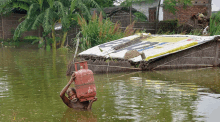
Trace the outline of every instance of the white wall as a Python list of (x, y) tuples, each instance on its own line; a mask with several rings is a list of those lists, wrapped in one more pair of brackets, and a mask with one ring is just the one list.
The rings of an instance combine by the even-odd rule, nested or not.
[(149, 8), (156, 7), (158, 6), (158, 2), (156, 2), (151, 4), (147, 4), (143, 2), (140, 4), (141, 3), (136, 3), (132, 4), (132, 7), (136, 9), (138, 11), (139, 11), (147, 16), (149, 20)]

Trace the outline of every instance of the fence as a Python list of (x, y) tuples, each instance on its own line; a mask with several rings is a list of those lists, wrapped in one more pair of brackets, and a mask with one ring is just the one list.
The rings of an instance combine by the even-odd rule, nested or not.
[[(18, 14), (12, 13), (11, 15), (7, 16), (1, 16), (0, 19), (0, 38), (3, 39), (9, 39), (13, 38), (13, 33), (16, 28), (19, 24), (20, 23), (19, 19), (23, 18), (25, 15), (26, 14)], [(24, 32), (22, 36), (22, 38), (26, 36), (28, 36), (32, 35), (37, 36), (39, 35), (39, 30), (34, 30), (32, 31)]]
[[(162, 32), (169, 32), (167, 31), (171, 32), (176, 31), (178, 21), (174, 20), (175, 21), (161, 21), (157, 23), (155, 22), (137, 22), (135, 23), (133, 28), (136, 30), (143, 31), (147, 33), (151, 33), (154, 34)], [(72, 45), (73, 41), (73, 40), (79, 32), (80, 31), (80, 27), (78, 26), (74, 27), (72, 27), (72, 28), (68, 33), (67, 37), (67, 41), (66, 44), (71, 45)], [(122, 24), (121, 29), (123, 30), (127, 29), (126, 28), (130, 23), (129, 21), (129, 24), (126, 20), (126, 24)], [(156, 23), (157, 25), (157, 30), (156, 27)]]
[[(176, 29), (177, 25), (177, 20), (176, 22), (172, 21), (163, 21), (158, 23), (154, 22), (136, 22), (134, 26), (134, 29), (137, 30), (145, 31), (146, 33), (150, 33), (154, 34), (158, 32), (159, 31), (167, 32), (168, 31), (172, 32)], [(10, 16), (4, 17), (0, 17), (0, 38), (5, 39), (11, 38), (13, 37), (13, 33), (12, 31), (17, 27), (20, 22), (18, 20), (26, 15), (22, 14), (11, 14)], [(111, 19), (113, 23), (118, 22), (121, 24), (121, 29), (125, 30), (128, 25), (133, 21), (135, 20), (134, 16), (131, 16), (125, 13), (122, 14), (113, 16), (109, 19)], [(79, 26), (74, 26), (76, 27), (72, 27), (68, 33), (67, 38), (66, 44), (71, 45), (72, 45), (73, 40), (79, 32), (80, 30)], [(35, 31), (30, 31), (23, 33), (22, 37), (29, 36), (31, 35), (38, 36), (41, 34), (42, 30), (33, 30)], [(156, 23), (157, 25), (157, 30), (156, 27)]]

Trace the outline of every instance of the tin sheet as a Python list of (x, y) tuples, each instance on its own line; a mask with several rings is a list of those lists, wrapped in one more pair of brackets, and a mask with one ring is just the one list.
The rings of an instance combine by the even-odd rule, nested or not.
[[(167, 55), (193, 47), (207, 42), (212, 40), (217, 36), (204, 36), (184, 35), (152, 35), (149, 33), (143, 33), (141, 34), (137, 34), (123, 38), (98, 45), (82, 52), (78, 55), (82, 56), (86, 56), (90, 55), (91, 56), (104, 57), (109, 58), (110, 56), (113, 60), (115, 58), (120, 59), (124, 59), (125, 53), (130, 50), (136, 50), (140, 53), (144, 53), (146, 58), (142, 59), (140, 55), (136, 57), (129, 59), (130, 60), (134, 62), (139, 62), (144, 60), (147, 61), (166, 55)], [(142, 38), (135, 43), (134, 43), (123, 48), (117, 49), (116, 51), (115, 47), (119, 45), (128, 43), (130, 41), (140, 38), (141, 36), (147, 38)]]

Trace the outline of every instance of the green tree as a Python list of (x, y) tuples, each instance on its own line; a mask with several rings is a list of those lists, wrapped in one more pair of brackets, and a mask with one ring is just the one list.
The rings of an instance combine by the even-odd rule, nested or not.
[(120, 28), (120, 24), (111, 22), (109, 18), (105, 19), (103, 19), (102, 12), (100, 12), (99, 18), (95, 12), (94, 12), (92, 17), (87, 23), (87, 20), (86, 20), (80, 16), (78, 16), (78, 22), (81, 29), (81, 35), (82, 33), (80, 48), (83, 50), (87, 49), (100, 44), (110, 41), (122, 38), (123, 37), (129, 36), (134, 34), (135, 30), (133, 29), (134, 23), (126, 27), (126, 28), (123, 32)]
[[(21, 22), (16, 29), (14, 35), (14, 39), (17, 39), (22, 33), (26, 31), (35, 30), (40, 26), (42, 26), (45, 34), (51, 33), (52, 35), (52, 49), (56, 49), (55, 29), (54, 28), (55, 24), (59, 21), (61, 21), (62, 27), (63, 32), (64, 32), (61, 46), (62, 48), (66, 39), (66, 36), (72, 22), (77, 20), (76, 18), (76, 14), (80, 14), (86, 18), (91, 18), (89, 7), (86, 6), (86, 4), (90, 4), (91, 7), (95, 7), (101, 10), (97, 3), (93, 0), (41, 0), (30, 0), (28, 5), (29, 7), (28, 9), (26, 6), (25, 10), (27, 10), (27, 15), (24, 21)], [(9, 8), (18, 8), (27, 4), (21, 3), (29, 0), (6, 0), (2, 5), (6, 9), (3, 11), (10, 11)], [(13, 4), (17, 2), (17, 1), (22, 2), (19, 4)]]
[(36, 0), (38, 1), (33, 1), (28, 10), (27, 15), (27, 16), (24, 21), (21, 22), (17, 27), (14, 34), (14, 39), (16, 40), (22, 33), (26, 31), (35, 30), (40, 26), (42, 26), (44, 30), (44, 32), (49, 33), (51, 30), (53, 42), (52, 46), (54, 50), (55, 48), (56, 50), (55, 33), (54, 27), (56, 20), (57, 22), (59, 18), (58, 16), (59, 12), (58, 14), (56, 11), (57, 10), (52, 7), (56, 6), (56, 8), (63, 8), (61, 11), (62, 13), (64, 10), (62, 3), (61, 5), (59, 1), (47, 0)]
[(99, 6), (103, 8), (106, 7), (110, 7), (115, 6), (113, 4), (115, 0), (95, 0), (95, 2), (99, 4)]
[[(168, 10), (168, 11), (173, 13), (174, 15), (177, 10), (176, 7), (178, 5), (182, 5), (184, 9), (185, 8), (189, 5), (192, 5), (192, 1), (191, 3), (192, 0), (164, 0), (163, 5), (164, 9)], [(141, 3), (139, 4), (143, 3), (141, 2), (150, 3), (148, 4), (156, 2), (161, 2), (161, 0), (126, 0), (120, 4), (122, 5), (120, 6), (132, 6), (132, 3)], [(118, 1), (122, 1), (120, 0), (115, 0)]]
[[(71, 8), (66, 12), (67, 16), (67, 17), (69, 21), (65, 22), (67, 23), (65, 24), (62, 23), (63, 36), (61, 44), (61, 47), (64, 47), (64, 45), (68, 31), (69, 30), (71, 25), (76, 25), (77, 23), (77, 19), (78, 21), (77, 17), (79, 13), (81, 15), (88, 20), (92, 18), (91, 17), (90, 8), (96, 8), (101, 11), (101, 9), (97, 2), (94, 0), (70, 0), (69, 3), (68, 5), (67, 3), (67, 8)], [(62, 21), (62, 18), (61, 19)]]
[(189, 5), (192, 5), (192, 0), (164, 0), (163, 5), (164, 3), (164, 9), (167, 10), (172, 13), (175, 14), (177, 10), (176, 7), (177, 5), (181, 5), (184, 9), (185, 8)]

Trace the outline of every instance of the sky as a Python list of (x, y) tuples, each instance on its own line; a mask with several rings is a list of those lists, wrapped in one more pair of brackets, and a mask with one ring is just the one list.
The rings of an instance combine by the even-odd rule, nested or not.
[(220, 0), (212, 0), (212, 11), (219, 11), (220, 9)]

